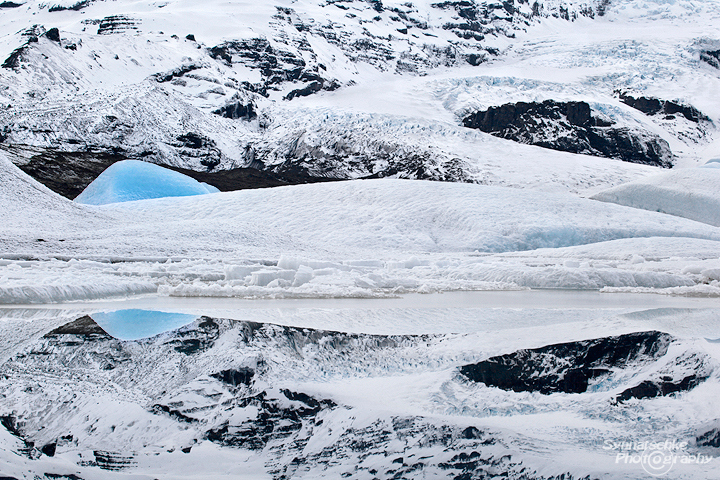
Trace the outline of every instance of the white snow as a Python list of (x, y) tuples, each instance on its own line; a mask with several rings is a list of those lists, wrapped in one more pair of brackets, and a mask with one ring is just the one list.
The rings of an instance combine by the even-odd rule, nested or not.
[(617, 186), (593, 195), (592, 199), (653, 211), (661, 212), (694, 220), (716, 226), (720, 226), (720, 169), (711, 167), (716, 163), (712, 162), (702, 167), (677, 170), (655, 175)]
[[(720, 271), (720, 206), (717, 161), (720, 77), (717, 69), (699, 59), (701, 51), (720, 49), (719, 1), (622, 0), (610, 2), (605, 15), (568, 21), (552, 16), (501, 25), (481, 43), (501, 53), (473, 67), (463, 57), (475, 48), (442, 26), (464, 21), (453, 9), (433, 7), (435, 0), (385, 0), (382, 14), (368, 2), (282, 1), (278, 3), (240, 1), (92, 2), (83, 10), (50, 11), (50, 5), (73, 6), (74, 0), (34, 1), (1, 12), (0, 61), (28, 39), (23, 31), (36, 25), (60, 28), (61, 44), (41, 36), (18, 71), (0, 68), (0, 145), (18, 164), (30, 163), (37, 147), (76, 151), (79, 146), (119, 144), (127, 155), (203, 170), (200, 159), (176, 147), (178, 135), (198, 131), (216, 144), (220, 169), (250, 166), (253, 151), (275, 168), (294, 157), (347, 158), (342, 175), (355, 179), (383, 171), (391, 151), (422, 160), (421, 165), (442, 176), (460, 168), (474, 184), (435, 183), (388, 178), (87, 205), (63, 199), (24, 174), (0, 153), (0, 305), (0, 415), (19, 415), (36, 447), (73, 433), (55, 457), (18, 457), (19, 441), (0, 427), (0, 475), (29, 479), (47, 472), (85, 478), (268, 478), (269, 461), (290, 446), (277, 442), (260, 452), (223, 447), (206, 440), (198, 424), (254, 418), (256, 406), (243, 407), (208, 374), (239, 365), (265, 365), (261, 388), (272, 396), (284, 388), (332, 399), (340, 406), (321, 419), (305, 453), (318, 453), (342, 436), (416, 415), (436, 427), (473, 425), (496, 436), (498, 459), (509, 449), (529, 470), (550, 476), (568, 471), (576, 477), (642, 479), (640, 466), (619, 465), (601, 449), (603, 439), (692, 439), (705, 425), (717, 425)], [(653, 329), (681, 337), (672, 354), (707, 355), (709, 379), (690, 392), (611, 406), (617, 385), (610, 383), (582, 395), (510, 392), (457, 381), (457, 366), (518, 349)], [(238, 348), (239, 331), (223, 332), (207, 352), (181, 357), (161, 336), (146, 342), (120, 342), (108, 351), (65, 356), (74, 346), (48, 347), (46, 332), (89, 313), (119, 338), (136, 338), (137, 325), (112, 318), (115, 310), (140, 308), (182, 312), (179, 323), (208, 313), (261, 323), (359, 333), (424, 335), (391, 349), (358, 348), (343, 358), (314, 344)], [(458, 126), (464, 113), (513, 101), (585, 101), (620, 127), (642, 128), (666, 140), (675, 154), (677, 169), (659, 174), (656, 168), (520, 145)], [(225, 41), (265, 38), (274, 50), (289, 51), (342, 85), (338, 90), (286, 101), (281, 98), (299, 84), (282, 83), (266, 97), (248, 94), (260, 116), (254, 121), (223, 119), (211, 111), (234, 100), (242, 81), (259, 82), (260, 72), (241, 62), (230, 65), (212, 59), (208, 49)], [(620, 102), (616, 90), (694, 105), (714, 123), (646, 115)], [(407, 437), (368, 461), (384, 467), (396, 457), (454, 454)], [(92, 465), (96, 448), (132, 452), (135, 464), (122, 472), (102, 471)], [(151, 410), (161, 391), (165, 404), (193, 410), (203, 420), (185, 424)], [(719, 460), (708, 465), (677, 467), (668, 479), (718, 478)], [(99, 36), (98, 22), (109, 15), (128, 15), (138, 30)], [(377, 42), (392, 60), (348, 48), (358, 41)], [(544, 1), (545, 12), (578, 11), (591, 4)], [(335, 478), (354, 466), (352, 455), (318, 474)], [(190, 64), (197, 68), (176, 81), (159, 83), (156, 77)], [(152, 178), (162, 195), (179, 193), (164, 174)], [(417, 74), (396, 72), (398, 61), (419, 59)], [(395, 19), (398, 12), (429, 23), (426, 31)], [(638, 383), (668, 363), (628, 373)], [(120, 198), (106, 184), (92, 195)], [(117, 370), (103, 370), (105, 359), (117, 359)], [(169, 328), (159, 322), (141, 336)], [(33, 309), (25, 304), (72, 303)], [(124, 366), (120, 350), (136, 359)], [(318, 32), (337, 34), (335, 43)], [(515, 2), (526, 13), (532, 4)]]
[[(705, 293), (715, 294), (718, 280), (708, 272), (718, 268), (720, 232), (716, 227), (668, 215), (579, 198), (572, 195), (491, 186), (383, 179), (304, 185), (193, 196), (142, 200), (86, 208), (49, 192), (6, 162), (3, 173), (11, 185), (2, 215), (8, 220), (1, 228), (0, 300), (4, 303), (43, 303), (151, 293), (178, 296), (305, 298), (314, 297), (379, 297), (409, 292), (428, 293), (455, 290), (501, 290), (529, 288), (601, 289), (607, 287), (666, 289), (706, 284)], [(700, 271), (683, 269), (688, 264), (679, 257), (696, 258)]]

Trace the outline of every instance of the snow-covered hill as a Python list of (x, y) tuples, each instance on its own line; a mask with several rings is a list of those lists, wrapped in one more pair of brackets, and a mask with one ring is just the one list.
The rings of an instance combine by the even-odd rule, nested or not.
[[(557, 155), (542, 148), (523, 148), (461, 127), (464, 117), (495, 107), (509, 109), (518, 102), (580, 102), (588, 107), (596, 125), (579, 132), (571, 119), (535, 109), (508, 127), (502, 122), (485, 131), (524, 143), (657, 165), (692, 165), (708, 159), (720, 107), (709, 93), (718, 87), (718, 71), (713, 65), (716, 2), (637, 3), (627, 2), (430, 2), (370, 1), (220, 2), (144, 2), (123, 1), (4, 3), (0, 56), (6, 59), (0, 72), (0, 144), (23, 169), (64, 194), (63, 184), (73, 184), (75, 195), (113, 161), (127, 157), (212, 173), (247, 167), (286, 176), (286, 184), (322, 178), (396, 177), (535, 187), (538, 181), (508, 177), (508, 170), (526, 171), (530, 162), (547, 172), (551, 184), (579, 192), (605, 181), (614, 184), (631, 179), (607, 174), (625, 170), (613, 161)], [(559, 183), (569, 161), (583, 172)], [(577, 134), (591, 146), (577, 148)], [(642, 108), (657, 101), (666, 109)], [(235, 187), (253, 186), (253, 182), (235, 182)], [(601, 148), (595, 138), (606, 138)]]

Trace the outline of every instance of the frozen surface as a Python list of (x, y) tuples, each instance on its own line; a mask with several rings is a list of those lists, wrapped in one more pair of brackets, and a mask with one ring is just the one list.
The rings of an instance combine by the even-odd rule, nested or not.
[[(396, 178), (159, 199), (95, 206), (66, 201), (33, 181), (0, 156), (0, 304), (75, 302), (58, 309), (3, 308), (0, 314), (0, 476), (97, 479), (312, 478), (444, 478), (463, 475), (476, 458), (493, 469), (476, 477), (650, 479), (640, 465), (617, 464), (603, 441), (689, 441), (689, 453), (717, 456), (717, 448), (696, 445), (700, 436), (718, 428), (720, 249), (713, 164), (693, 170), (718, 154), (719, 71), (700, 56), (720, 49), (720, 4), (716, 1), (601, 1), (605, 15), (585, 16), (598, 3), (542, 1), (543, 16), (531, 14), (532, 3), (492, 4), (483, 7), (503, 18), (487, 25), (479, 45), (498, 52), (471, 66), (467, 54), (488, 52), (444, 26), (471, 23), (450, 3), (428, 0), (249, 2), (164, 2), (56, 0), (2, 9), (0, 59), (5, 59), (36, 34), (17, 69), (0, 68), (0, 144), (18, 164), (31, 163), (37, 150), (87, 152), (99, 147), (201, 171), (209, 154), (219, 169), (252, 166), (258, 158), (271, 168), (302, 166), (305, 158), (321, 159), (346, 178), (425, 172), (477, 185), (411, 182)], [(674, 153), (677, 170), (655, 180), (656, 168), (520, 145), (459, 126), (464, 114), (514, 101), (585, 101), (621, 128), (639, 128), (664, 139)], [(615, 370), (582, 394), (507, 391), (461, 380), (459, 366), (524, 349), (650, 330), (676, 336), (666, 355), (654, 362)], [(242, 82), (259, 83), (263, 73), (237, 54), (229, 61), (212, 57), (214, 45), (265, 38), (270, 48), (310, 67), (340, 88), (286, 101), (283, 97), (303, 84), (280, 81), (263, 96), (243, 91)], [(76, 329), (62, 335), (51, 332), (85, 315), (125, 308), (176, 310), (192, 316), (213, 315), (147, 339), (120, 340)], [(615, 91), (696, 106), (710, 120), (695, 123), (681, 116), (647, 115), (624, 104)], [(694, 389), (615, 403), (622, 390), (665, 378), (679, 382), (694, 375), (702, 377)], [(655, 196), (663, 205), (642, 209), (584, 198), (613, 187), (644, 200)], [(667, 479), (719, 479), (720, 464), (715, 457), (707, 464), (675, 465)], [(258, 119), (227, 119), (211, 112), (234, 101), (255, 102)], [(202, 133), (203, 150), (188, 146), (187, 133)], [(394, 174), (388, 166), (398, 156), (412, 167)], [(60, 43), (37, 32), (58, 26)], [(98, 34), (101, 25), (115, 22), (117, 31)], [(54, 458), (39, 449), (55, 443)], [(262, 438), (270, 424), (276, 437)]]
[(121, 340), (135, 340), (153, 336), (163, 332), (179, 328), (196, 320), (197, 316), (187, 314), (149, 310), (133, 309), (118, 310), (92, 313), (91, 317), (110, 335)]
[(199, 195), (220, 192), (217, 188), (197, 181), (185, 175), (160, 166), (137, 160), (124, 160), (113, 164), (101, 174), (74, 200), (78, 203), (92, 205), (100, 205), (138, 200), (167, 197), (175, 197)]
[(590, 198), (598, 200), (653, 211), (661, 212), (694, 220), (716, 226), (720, 226), (720, 170), (713, 165), (720, 165), (716, 162), (710, 162), (702, 167), (677, 170), (647, 177), (600, 192)]
[(528, 288), (600, 289), (604, 287), (654, 289), (685, 295), (718, 295), (720, 230), (713, 226), (670, 215), (585, 199), (570, 194), (477, 185), (383, 179), (294, 186), (184, 197), (145, 200), (101, 206), (80, 206), (46, 190), (6, 161), (1, 172), (7, 179), (2, 214), (7, 221), (0, 228), (0, 300), (4, 303), (45, 303), (151, 293), (176, 296), (267, 298), (384, 297), (406, 292), (428, 293), (455, 290), (514, 290)]

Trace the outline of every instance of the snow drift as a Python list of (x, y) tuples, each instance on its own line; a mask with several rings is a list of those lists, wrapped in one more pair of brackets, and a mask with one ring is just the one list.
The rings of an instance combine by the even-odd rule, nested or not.
[(641, 209), (660, 212), (694, 220), (715, 226), (720, 226), (720, 169), (712, 167), (717, 163), (711, 162), (706, 166), (672, 171), (647, 177), (600, 192), (591, 197), (593, 199)]

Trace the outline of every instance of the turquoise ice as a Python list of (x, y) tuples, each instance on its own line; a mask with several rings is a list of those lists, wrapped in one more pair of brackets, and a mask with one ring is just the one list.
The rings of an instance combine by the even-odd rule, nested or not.
[(121, 340), (135, 340), (154, 336), (167, 331), (174, 330), (190, 323), (197, 319), (196, 315), (136, 309), (126, 309), (114, 311), (94, 313), (90, 315), (93, 320), (111, 336)]
[(207, 184), (199, 182), (188, 176), (151, 163), (134, 160), (124, 160), (111, 165), (82, 192), (79, 196), (75, 198), (75, 202), (85, 204), (98, 205), (156, 198), (200, 195), (219, 192), (217, 188)]

